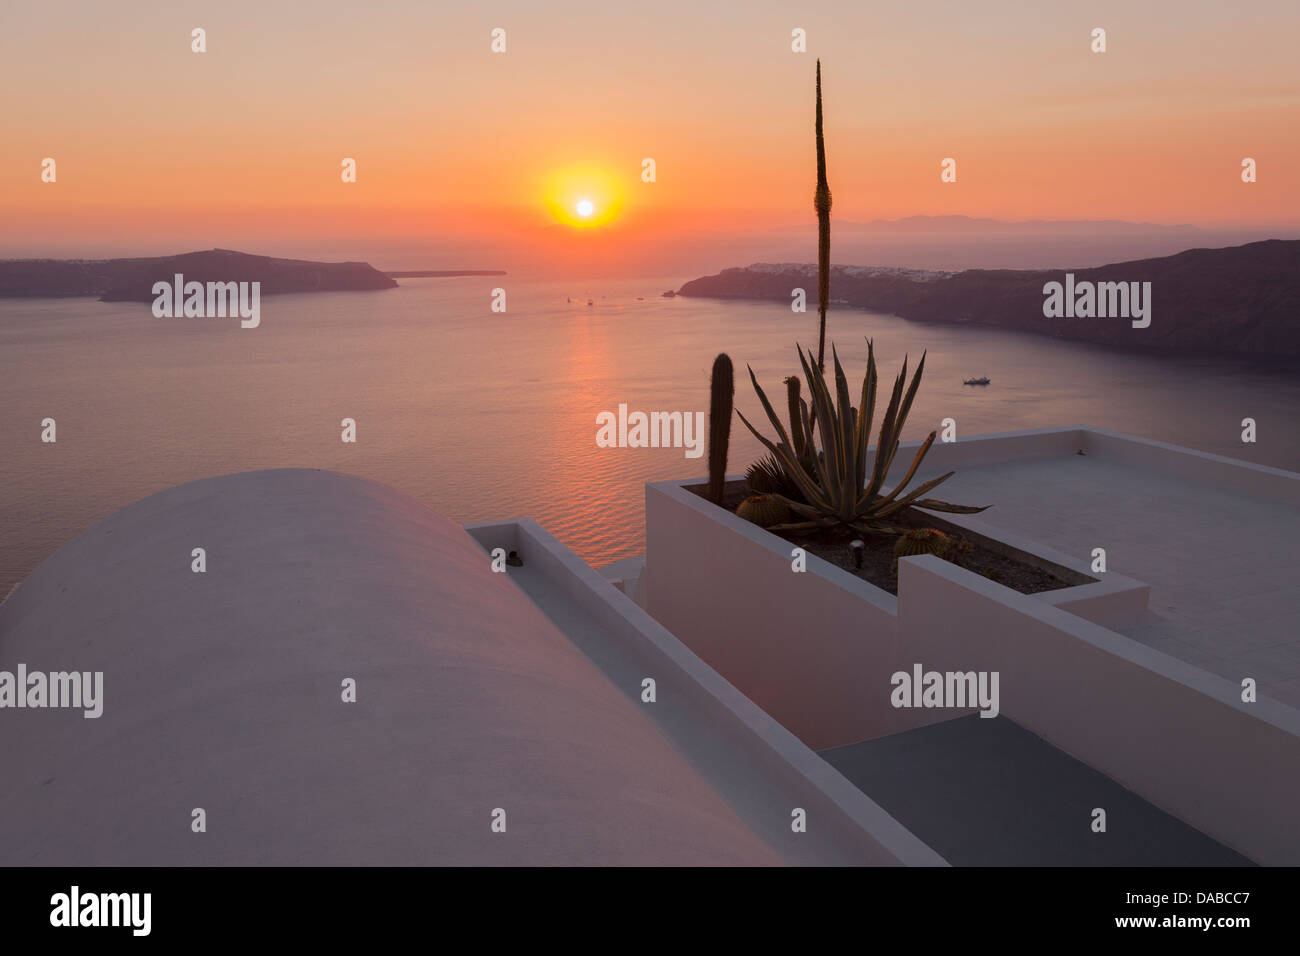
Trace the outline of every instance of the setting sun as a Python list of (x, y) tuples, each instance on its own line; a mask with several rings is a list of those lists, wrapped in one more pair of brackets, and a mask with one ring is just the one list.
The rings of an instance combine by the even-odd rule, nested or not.
[(563, 167), (552, 171), (546, 178), (541, 188), (543, 199), (553, 219), (560, 223), (584, 229), (607, 225), (617, 219), (621, 211), (625, 187), (622, 179), (603, 166), (588, 162)]

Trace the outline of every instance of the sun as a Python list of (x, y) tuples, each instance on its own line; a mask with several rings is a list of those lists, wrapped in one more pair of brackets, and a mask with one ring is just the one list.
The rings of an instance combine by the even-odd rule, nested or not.
[(554, 221), (583, 231), (609, 225), (619, 218), (622, 210), (625, 186), (621, 178), (613, 172), (612, 166), (594, 162), (581, 162), (553, 169), (545, 175), (539, 189), (545, 205)]

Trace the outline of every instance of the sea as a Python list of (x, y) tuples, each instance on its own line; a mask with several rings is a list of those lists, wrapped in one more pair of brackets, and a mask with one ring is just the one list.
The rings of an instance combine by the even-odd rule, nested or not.
[[(736, 369), (735, 405), (754, 422), (763, 420), (746, 367), (781, 408), (784, 377), (798, 371), (796, 343), (816, 348), (816, 311), (796, 315), (787, 304), (661, 296), (692, 275), (602, 281), (488, 277), (402, 279), (393, 290), (264, 296), (259, 328), (242, 329), (238, 318), (154, 318), (149, 303), (102, 303), (92, 298), (0, 300), (0, 597), (61, 545), (119, 508), (167, 487), (210, 476), (281, 466), (332, 469), (384, 482), (460, 522), (530, 516), (596, 567), (643, 551), (645, 481), (705, 475), (708, 461), (684, 448), (602, 447), (596, 440), (602, 413), (708, 412), (710, 368), (718, 352), (728, 353)], [(856, 309), (831, 308), (827, 327), (857, 393), (865, 366), (867, 337), (874, 341), (884, 392), (904, 360), (927, 356), (923, 382), (903, 436), (916, 440), (952, 417), (961, 436), (1083, 423), (1300, 472), (1300, 377), (1295, 366), (1265, 366), (1229, 357), (1153, 356), (986, 328), (928, 325)], [(728, 471), (741, 473), (762, 449), (737, 418), (732, 425)], [(1241, 442), (1244, 418), (1256, 421), (1257, 442)], [(354, 420), (356, 442), (342, 442), (344, 418)], [(46, 418), (55, 420), (55, 442), (42, 441)], [(989, 376), (987, 387), (964, 386), (964, 378)]]

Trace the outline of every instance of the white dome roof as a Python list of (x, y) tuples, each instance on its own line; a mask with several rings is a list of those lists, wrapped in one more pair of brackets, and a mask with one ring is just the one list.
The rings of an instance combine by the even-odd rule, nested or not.
[[(173, 488), (131, 505), (76, 538), (40, 566), (0, 608), (0, 671), (103, 671), (103, 715), (87, 720), (80, 710), (0, 709), (0, 862), (7, 864), (112, 865), (209, 864), (771, 863), (780, 861), (623, 693), (574, 646), (458, 525), (384, 485), (327, 471), (275, 470), (220, 477)], [(491, 832), (493, 808), (506, 810), (507, 833)], [(206, 550), (206, 573), (191, 571), (191, 551)], [(356, 679), (357, 702), (343, 703), (341, 682)], [(190, 830), (195, 807), (206, 812), (206, 833)]]

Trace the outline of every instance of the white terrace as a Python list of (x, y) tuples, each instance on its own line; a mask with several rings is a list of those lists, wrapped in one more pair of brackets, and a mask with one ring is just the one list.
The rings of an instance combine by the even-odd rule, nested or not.
[[(963, 440), (932, 449), (926, 475), (957, 468), (942, 497), (995, 507), (956, 524), (1014, 554), (1086, 573), (1094, 548), (1106, 548), (1107, 573), (1058, 591), (1026, 596), (930, 555), (901, 559), (897, 597), (810, 555), (805, 574), (792, 574), (788, 543), (695, 495), (699, 480), (647, 484), (647, 557), (596, 572), (527, 518), (461, 527), (383, 485), (322, 471), (278, 470), (208, 479), (154, 494), (87, 530), (38, 567), (0, 608), (0, 666), (103, 672), (104, 713), (29, 708), (1, 715), (0, 862), (32, 864), (429, 863), (611, 864), (1294, 864), (1299, 861), (1300, 657), (1296, 636), (1300, 476), (1079, 426)], [(985, 721), (971, 709), (899, 710), (890, 706), (890, 674), (914, 666), (1001, 674), (1000, 717)], [(1099, 839), (1087, 823), (1095, 806), (1110, 813), (1111, 837)], [(205, 807), (212, 831), (205, 839), (189, 830), (192, 808)], [(488, 557), (498, 548), (523, 558), (497, 573)], [(207, 571), (193, 573), (191, 548), (207, 547)], [(1242, 678), (1258, 681), (1258, 701), (1242, 700)], [(339, 698), (343, 678), (356, 678), (355, 703)], [(507, 807), (508, 833), (488, 826)]]
[[(1105, 548), (1108, 572), (1119, 572), (1151, 585), (1147, 611), (1130, 620), (1111, 622), (1112, 630), (1237, 683), (1247, 676), (1256, 679), (1261, 693), (1293, 706), (1300, 706), (1300, 484), (1291, 473), (1081, 427), (971, 440), (966, 449), (938, 449), (926, 463), (927, 473), (955, 467), (958, 473), (941, 487), (943, 499), (965, 503), (995, 505), (978, 517), (984, 525), (1004, 529), (1090, 562), (1094, 548)], [(1018, 445), (1029, 456), (978, 462), (1000, 445), (1013, 453)]]
[[(1300, 475), (1082, 426), (965, 438), (933, 447), (915, 481), (957, 470), (937, 494), (946, 500), (993, 507), (977, 516), (940, 516), (992, 550), (1084, 576), (1075, 585), (1027, 596), (931, 555), (902, 558), (896, 596), (809, 553), (804, 573), (793, 573), (791, 543), (703, 499), (703, 479), (647, 484), (645, 565), (617, 569), (628, 591), (691, 650), (952, 862), (992, 861), (1014, 840), (1022, 863), (1053, 833), (1052, 859), (1084, 860), (1097, 848), (1055, 816), (1088, 774), (1059, 758), (1065, 755), (1255, 863), (1295, 864), (1300, 858), (1293, 808), (1300, 797), (1300, 589), (1294, 587), (1300, 570)], [(975, 710), (920, 711), (894, 708), (888, 696), (892, 674), (921, 665), (936, 671), (995, 673), (1001, 676), (1001, 715), (1028, 736), (989, 720), (960, 721)], [(1031, 812), (1010, 816), (996, 838), (971, 847), (969, 827), (952, 831), (981, 785), (939, 786), (953, 760), (925, 760), (926, 753), (952, 756), (973, 748), (986, 752), (987, 793), (1015, 780), (1015, 799)], [(1194, 843), (1174, 834), (1146, 863), (1182, 860)], [(888, 488), (904, 474), (917, 442), (902, 447)], [(1096, 549), (1105, 549), (1106, 570), (1092, 569)]]

